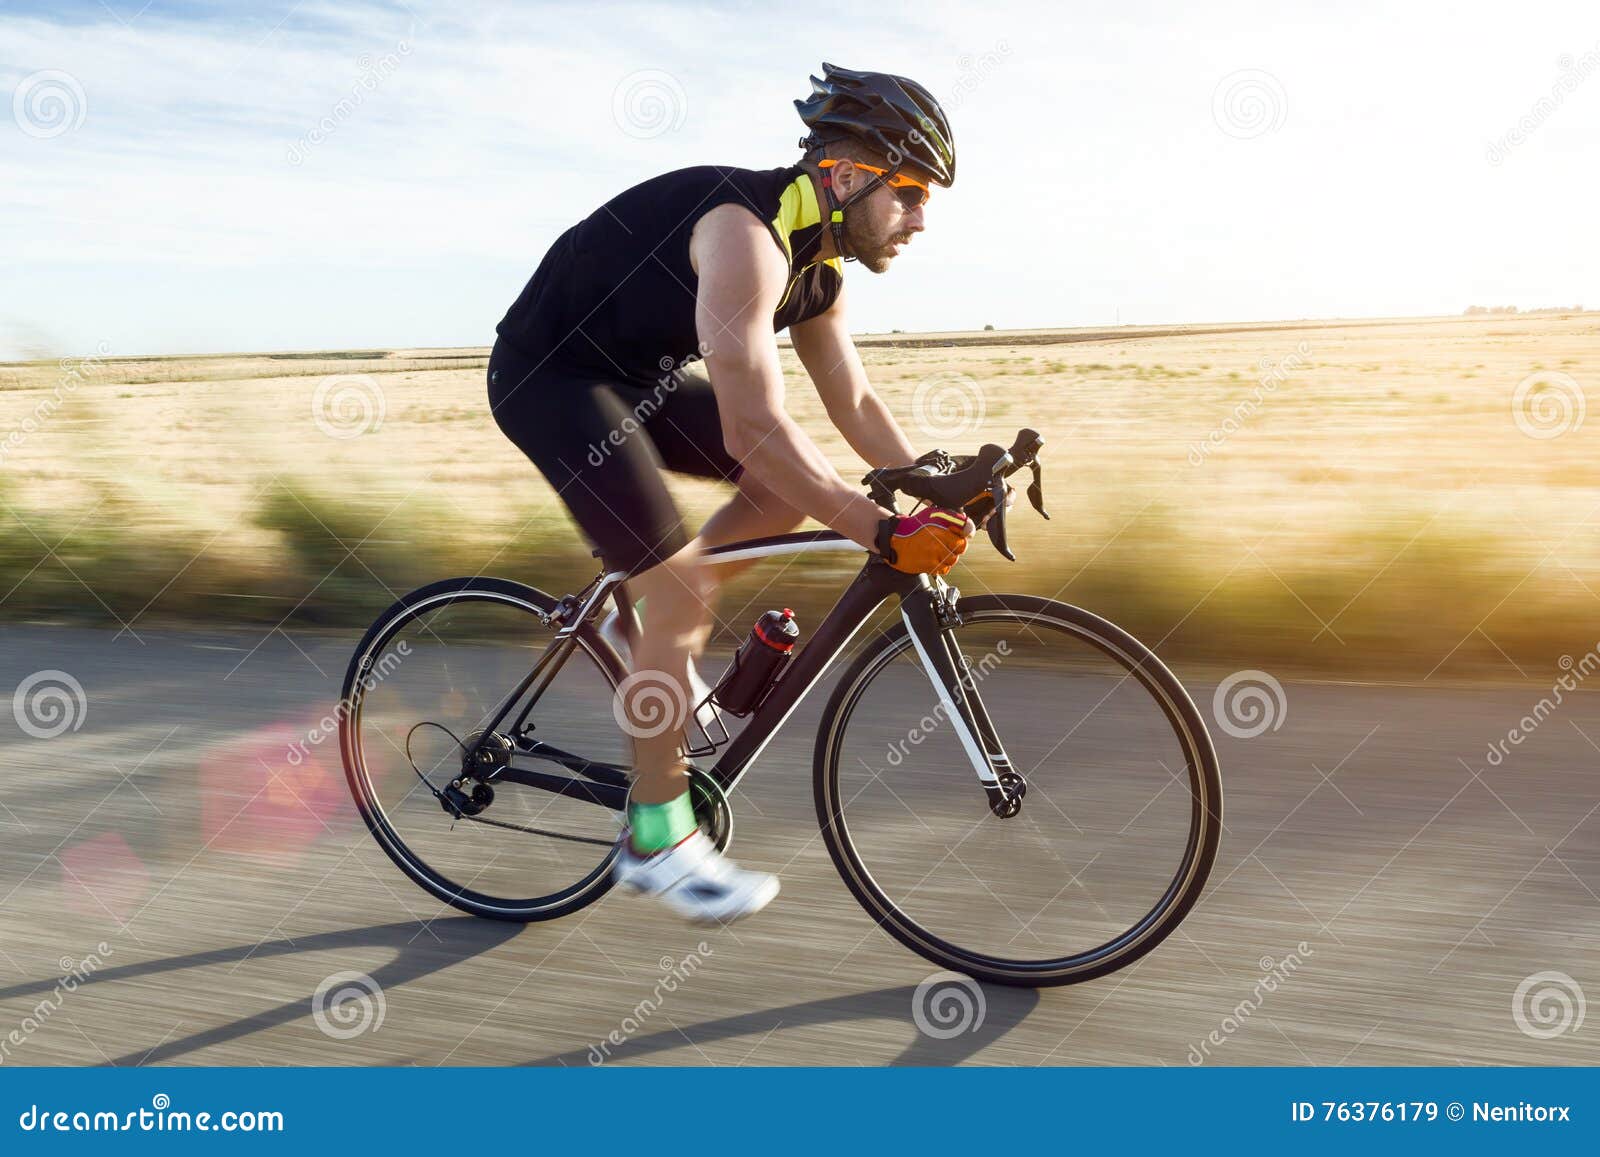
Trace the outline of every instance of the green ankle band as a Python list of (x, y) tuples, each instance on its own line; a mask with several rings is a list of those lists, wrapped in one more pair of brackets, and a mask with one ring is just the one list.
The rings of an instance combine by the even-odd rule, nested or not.
[(636, 852), (647, 854), (670, 848), (692, 833), (698, 827), (689, 795), (687, 791), (669, 802), (658, 804), (628, 804), (628, 816), (632, 844)]

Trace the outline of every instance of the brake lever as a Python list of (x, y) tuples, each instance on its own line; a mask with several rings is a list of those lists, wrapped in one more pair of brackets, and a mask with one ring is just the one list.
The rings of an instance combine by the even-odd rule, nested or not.
[(986, 526), (991, 543), (999, 553), (1010, 561), (1017, 561), (1007, 544), (1005, 527), (1006, 505), (1006, 484), (1003, 478), (997, 475), (991, 482), (989, 494), (992, 505), (992, 511)]
[(1042, 493), (1042, 465), (1035, 459), (1030, 464), (1032, 476), (1032, 480), (1027, 489), (1027, 493), (1031, 504), (1042, 517), (1049, 521), (1050, 516), (1044, 507)]

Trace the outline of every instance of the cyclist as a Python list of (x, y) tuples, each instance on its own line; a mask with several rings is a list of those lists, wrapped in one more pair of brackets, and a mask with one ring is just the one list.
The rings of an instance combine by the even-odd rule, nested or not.
[[(542, 470), (611, 571), (624, 570), (644, 605), (640, 635), (627, 658), (641, 688), (647, 674), (672, 690), (682, 708), (667, 731), (638, 726), (626, 831), (614, 868), (619, 885), (659, 898), (690, 919), (729, 920), (761, 910), (779, 891), (776, 876), (737, 868), (696, 828), (680, 745), (694, 685), (693, 660), (708, 636), (717, 587), (736, 567), (704, 565), (701, 548), (791, 530), (809, 515), (908, 573), (947, 573), (976, 529), (963, 513), (933, 509), (898, 518), (844, 480), (786, 411), (776, 334), (785, 328), (832, 421), (854, 451), (873, 468), (910, 464), (918, 453), (869, 383), (846, 326), (843, 261), (882, 273), (922, 229), (931, 185), (951, 186), (956, 160), (946, 115), (926, 89), (904, 77), (824, 66), (808, 97), (794, 102), (808, 130), (798, 164), (762, 171), (708, 165), (670, 172), (622, 192), (559, 237), (504, 318), (488, 366), (489, 399), (499, 428)], [(662, 469), (732, 482), (738, 491), (691, 539), (661, 477)], [(702, 357), (710, 381), (685, 369)], [(638, 703), (623, 703), (633, 721)]]

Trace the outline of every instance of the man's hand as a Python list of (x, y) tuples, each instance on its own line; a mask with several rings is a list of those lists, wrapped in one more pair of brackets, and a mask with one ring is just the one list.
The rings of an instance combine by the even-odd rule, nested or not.
[(896, 569), (905, 573), (943, 575), (949, 572), (967, 547), (969, 538), (977, 527), (961, 512), (931, 507), (913, 515), (884, 519), (879, 525), (876, 544), (879, 553)]

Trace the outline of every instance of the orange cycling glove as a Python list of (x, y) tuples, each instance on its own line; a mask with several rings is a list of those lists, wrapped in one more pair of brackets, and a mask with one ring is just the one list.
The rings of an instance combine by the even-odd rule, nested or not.
[(974, 526), (963, 513), (940, 508), (929, 508), (909, 516), (885, 519), (879, 523), (876, 545), (879, 553), (896, 569), (906, 573), (944, 575), (950, 571), (966, 548)]

